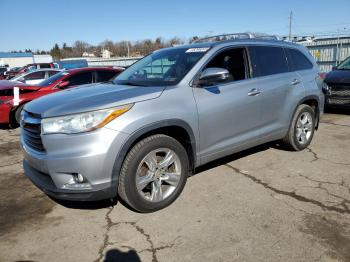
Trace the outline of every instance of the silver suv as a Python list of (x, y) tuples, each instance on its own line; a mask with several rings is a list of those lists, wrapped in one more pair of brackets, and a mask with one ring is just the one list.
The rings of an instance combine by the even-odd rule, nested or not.
[(120, 196), (131, 208), (140, 212), (152, 212), (168, 206), (177, 198), (183, 189), (187, 178), (198, 166), (233, 153), (271, 141), (280, 140), (291, 150), (303, 150), (310, 144), (322, 113), (324, 101), (318, 68), (313, 58), (304, 47), (288, 42), (255, 38), (198, 43), (158, 50), (134, 64), (109, 83), (87, 85), (52, 94), (25, 105), (21, 121), (21, 143), (24, 154), (24, 168), (26, 176), (43, 191), (54, 198), (73, 200), (97, 200)]

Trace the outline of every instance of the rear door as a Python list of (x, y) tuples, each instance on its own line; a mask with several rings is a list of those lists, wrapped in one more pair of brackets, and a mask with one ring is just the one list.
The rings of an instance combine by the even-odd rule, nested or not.
[(257, 80), (256, 85), (261, 91), (262, 97), (261, 119), (259, 124), (260, 132), (260, 138), (272, 139), (281, 135), (288, 126), (290, 108), (293, 101), (292, 95), (295, 89), (301, 89), (299, 76), (294, 72), (290, 71), (284, 49), (282, 47), (272, 46), (250, 46), (249, 51), (252, 65), (253, 77)]

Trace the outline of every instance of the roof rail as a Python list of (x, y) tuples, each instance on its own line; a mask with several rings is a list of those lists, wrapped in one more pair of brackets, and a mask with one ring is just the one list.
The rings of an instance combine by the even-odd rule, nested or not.
[(231, 34), (226, 34), (216, 35), (198, 39), (192, 42), (194, 43), (213, 42), (225, 41), (229, 40), (244, 39), (254, 39), (273, 40), (280, 40), (279, 36), (273, 35), (256, 34), (252, 33), (233, 33)]

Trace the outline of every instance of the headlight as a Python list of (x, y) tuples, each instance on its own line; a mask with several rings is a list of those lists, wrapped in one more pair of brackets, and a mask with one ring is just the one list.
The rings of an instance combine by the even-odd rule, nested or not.
[(85, 132), (94, 130), (100, 128), (104, 126), (111, 121), (129, 110), (134, 105), (132, 104), (122, 106), (108, 109), (89, 112), (59, 117), (47, 118), (42, 120), (42, 134), (63, 133), (68, 134)]

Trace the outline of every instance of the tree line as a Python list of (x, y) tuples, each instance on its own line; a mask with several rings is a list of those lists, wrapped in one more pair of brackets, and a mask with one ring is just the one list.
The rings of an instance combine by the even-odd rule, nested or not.
[[(153, 40), (151, 39), (147, 39), (140, 41), (132, 42), (128, 41), (124, 41), (114, 42), (110, 40), (106, 40), (98, 45), (92, 45), (86, 42), (82, 41), (75, 41), (72, 46), (69, 46), (64, 42), (61, 47), (57, 42), (49, 52), (54, 59), (59, 59), (73, 57), (82, 57), (85, 52), (93, 55), (97, 57), (102, 57), (102, 50), (106, 49), (112, 53), (112, 56), (118, 57), (135, 56), (143, 56), (148, 54), (156, 50), (163, 48), (184, 44), (186, 41), (177, 37), (172, 38), (168, 40), (165, 40), (160, 37)], [(199, 38), (195, 36), (191, 38), (188, 42), (191, 42)]]

